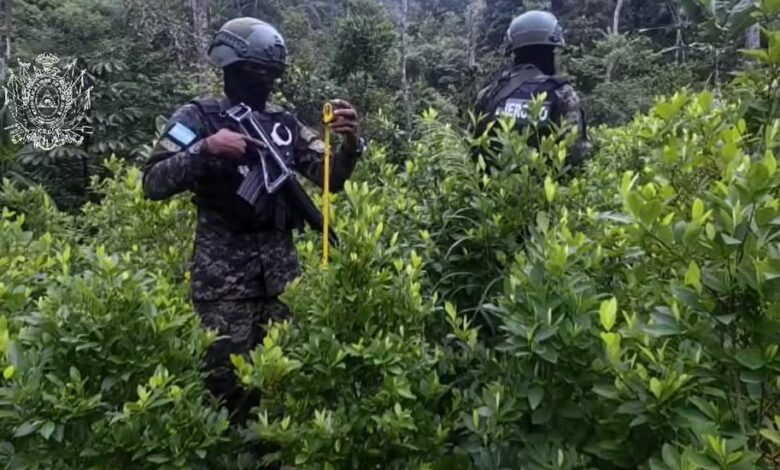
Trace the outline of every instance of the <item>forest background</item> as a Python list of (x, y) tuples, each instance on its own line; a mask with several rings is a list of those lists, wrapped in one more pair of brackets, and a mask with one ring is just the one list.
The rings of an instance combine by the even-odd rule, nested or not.
[(161, 121), (182, 103), (198, 95), (221, 93), (219, 71), (208, 65), (205, 55), (211, 35), (225, 20), (241, 15), (257, 16), (279, 27), (288, 43), (292, 65), (281, 84), (279, 100), (308, 123), (317, 125), (322, 101), (335, 95), (351, 98), (366, 119), (366, 137), (393, 145), (396, 158), (403, 158), (407, 142), (415, 137), (414, 116), (432, 106), (451, 122), (465, 124), (477, 92), (489, 75), (507, 63), (500, 46), (511, 18), (530, 8), (542, 8), (557, 14), (566, 30), (565, 72), (583, 96), (591, 125), (626, 123), (636, 112), (647, 111), (657, 95), (671, 94), (681, 87), (718, 89), (740, 62), (739, 47), (754, 48), (761, 37), (749, 16), (752, 1), (640, 0), (587, 0), (521, 1), (517, 0), (299, 1), (130, 0), (122, 2), (83, 0), (46, 1), (10, 0), (2, 2), (2, 76), (20, 60), (30, 62), (37, 53), (51, 52), (86, 67), (94, 87), (88, 122), (95, 130), (82, 146), (65, 146), (49, 152), (36, 151), (30, 144), (22, 148), (4, 140), (2, 174), (44, 184), (62, 209), (73, 210), (89, 199), (89, 177), (101, 173), (101, 161), (114, 153), (137, 163), (147, 157)]

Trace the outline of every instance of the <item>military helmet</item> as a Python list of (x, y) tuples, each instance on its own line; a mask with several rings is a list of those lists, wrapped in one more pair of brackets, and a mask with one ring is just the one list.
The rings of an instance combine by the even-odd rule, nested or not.
[(287, 50), (283, 36), (271, 25), (258, 19), (249, 17), (243, 17), (230, 20), (225, 23), (215, 35), (208, 50), (209, 61), (214, 65), (222, 68), (239, 61), (249, 61), (280, 70), (285, 70), (287, 63)]
[(543, 11), (529, 11), (514, 18), (507, 31), (504, 42), (505, 53), (509, 54), (519, 48), (535, 45), (544, 45), (557, 47), (561, 47), (565, 46), (562, 29), (557, 19), (553, 14)]

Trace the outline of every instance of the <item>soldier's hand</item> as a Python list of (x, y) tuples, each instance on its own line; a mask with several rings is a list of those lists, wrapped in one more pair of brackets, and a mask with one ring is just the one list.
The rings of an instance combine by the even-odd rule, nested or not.
[(359, 130), (359, 119), (358, 114), (354, 107), (349, 103), (340, 99), (331, 100), (335, 112), (333, 112), (335, 119), (330, 125), (333, 132), (350, 137), (357, 137)]
[(220, 129), (218, 132), (206, 138), (204, 142), (207, 152), (211, 155), (232, 158), (241, 157), (246, 153), (247, 142), (245, 138), (242, 134), (226, 129)]

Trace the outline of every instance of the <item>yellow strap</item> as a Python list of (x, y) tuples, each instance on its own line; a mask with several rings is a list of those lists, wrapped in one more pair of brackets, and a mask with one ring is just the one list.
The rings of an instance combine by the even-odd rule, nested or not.
[(331, 133), (330, 124), (334, 119), (332, 104), (327, 101), (323, 107), (323, 123), (325, 126), (325, 132), (324, 136), (325, 144), (324, 167), (323, 202), (323, 216), (324, 220), (323, 237), (323, 252), (322, 265), (324, 269), (328, 266), (329, 252), (329, 239), (328, 235), (329, 231), (330, 215), (330, 182), (331, 160)]

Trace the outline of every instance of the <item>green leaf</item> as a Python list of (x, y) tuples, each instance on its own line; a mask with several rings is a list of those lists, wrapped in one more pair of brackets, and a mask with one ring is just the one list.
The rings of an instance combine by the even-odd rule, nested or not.
[(550, 176), (546, 176), (544, 184), (546, 199), (548, 203), (552, 203), (555, 197), (556, 192), (557, 188), (555, 184), (552, 180)]
[(653, 457), (649, 461), (650, 470), (670, 470), (670, 468), (669, 467), (665, 465), (657, 459)]
[(662, 449), (662, 453), (663, 461), (671, 470), (678, 470), (680, 467), (680, 455), (678, 451), (672, 446), (668, 444), (664, 444)]
[(641, 330), (652, 337), (656, 338), (660, 338), (660, 337), (677, 335), (681, 333), (680, 329), (676, 325), (660, 324), (643, 327)]
[(634, 219), (640, 219), (641, 215), (641, 211), (644, 205), (644, 202), (640, 196), (635, 192), (630, 192), (626, 198), (626, 206)]
[(72, 381), (75, 382), (80, 382), (81, 380), (81, 376), (77, 368), (73, 366), (71, 366), (69, 370), (69, 375)]
[(38, 429), (42, 422), (39, 421), (28, 421), (19, 426), (14, 433), (14, 437), (23, 437), (33, 433)]
[(620, 397), (618, 391), (612, 384), (597, 384), (593, 386), (593, 391), (597, 394), (603, 397), (610, 399), (616, 400)]
[(606, 351), (608, 358), (613, 365), (617, 364), (620, 358), (621, 352), (621, 337), (619, 334), (611, 333), (601, 333), (601, 337), (604, 342), (606, 347)]
[(544, 395), (544, 389), (538, 386), (534, 386), (529, 389), (528, 396), (528, 400), (532, 410), (536, 410), (539, 405), (543, 399)]
[(417, 398), (411, 391), (409, 387), (410, 386), (406, 386), (399, 388), (397, 391), (398, 393), (401, 397), (409, 399), (414, 400)]
[(4, 369), (3, 373), (3, 377), (5, 380), (9, 380), (14, 376), (15, 372), (15, 368), (13, 365), (9, 365)]
[(602, 325), (606, 331), (611, 331), (614, 325), (616, 320), (617, 305), (617, 301), (614, 297), (609, 300), (602, 302), (600, 308), (599, 312), (600, 316), (600, 320)]
[(697, 263), (692, 260), (689, 265), (685, 278), (685, 285), (693, 287), (700, 294), (702, 290), (701, 278), (701, 274), (700, 269)]
[(765, 378), (763, 373), (754, 371), (742, 371), (740, 374), (740, 381), (744, 383), (751, 384), (760, 384), (764, 382)]
[(775, 158), (771, 150), (767, 150), (765, 154), (764, 163), (770, 175), (770, 176), (775, 174), (777, 167), (777, 163)]
[(656, 398), (656, 399), (660, 400), (663, 394), (663, 385), (658, 379), (654, 377), (650, 381), (649, 387), (651, 391)]
[(645, 411), (645, 407), (643, 403), (639, 401), (630, 401), (622, 403), (617, 409), (616, 412), (622, 414), (635, 415), (639, 415)]
[(702, 225), (696, 222), (688, 223), (685, 228), (683, 236), (683, 241), (685, 245), (689, 245), (693, 243), (699, 235), (702, 229)]
[(704, 207), (703, 202), (698, 197), (694, 202), (692, 208), (692, 220), (696, 222), (703, 222), (704, 211)]
[(553, 413), (552, 411), (552, 407), (548, 406), (547, 407), (543, 407), (536, 410), (532, 413), (532, 423), (536, 425), (541, 425), (547, 423), (551, 418)]
[(741, 245), (742, 241), (732, 237), (722, 232), (721, 237), (724, 243), (725, 244), (729, 246), (734, 246)]
[(631, 189), (637, 180), (639, 176), (634, 176), (634, 172), (628, 171), (623, 174), (620, 190), (622, 196), (626, 198)]
[(163, 455), (159, 454), (153, 454), (147, 457), (148, 461), (156, 464), (160, 464), (165, 463), (169, 461), (169, 458)]
[(721, 466), (708, 457), (704, 455), (700, 454), (694, 454), (689, 456), (690, 461), (697, 465), (703, 469), (708, 470), (720, 470)]
[(56, 427), (55, 423), (51, 422), (52, 421), (48, 421), (40, 428), (39, 432), (44, 439), (48, 440), (54, 431)]
[(736, 353), (735, 358), (739, 363), (748, 368), (752, 370), (758, 370), (764, 367), (766, 363), (763, 354), (760, 350), (756, 349), (749, 349), (747, 350), (742, 350)]
[(643, 414), (636, 417), (629, 423), (629, 427), (635, 427), (639, 426), (648, 422), (648, 417)]
[(767, 51), (761, 49), (755, 50), (749, 50), (746, 49), (738, 51), (745, 56), (752, 59), (756, 60), (762, 63), (766, 64), (770, 63), (769, 55), (768, 55)]
[(457, 316), (457, 313), (455, 308), (453, 304), (449, 302), (445, 302), (445, 310), (448, 316), (451, 320), (456, 320)]
[(778, 433), (778, 431), (770, 429), (761, 429), (760, 433), (763, 437), (771, 441), (776, 444), (780, 445), (780, 433)]
[(553, 364), (556, 364), (558, 359), (558, 354), (556, 350), (551, 347), (541, 347), (535, 352), (546, 361)]
[(665, 120), (669, 120), (680, 110), (671, 102), (665, 101), (657, 104), (655, 109), (656, 113), (661, 119)]
[(537, 213), (536, 222), (539, 229), (542, 233), (547, 233), (549, 229), (549, 223), (550, 225), (549, 219), (546, 212), (542, 211)]
[(640, 211), (640, 219), (642, 223), (649, 226), (655, 223), (663, 209), (661, 203), (655, 200), (647, 202)]

